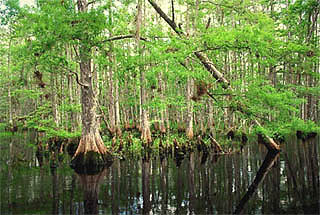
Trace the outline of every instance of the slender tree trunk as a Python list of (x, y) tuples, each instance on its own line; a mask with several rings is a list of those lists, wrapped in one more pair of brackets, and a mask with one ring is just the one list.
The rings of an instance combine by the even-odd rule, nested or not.
[[(120, 114), (120, 105), (119, 88), (119, 81), (117, 77), (116, 78), (114, 81), (114, 103), (115, 121), (115, 128), (116, 134), (119, 138), (122, 134), (122, 132), (120, 127), (121, 123)], [(115, 67), (117, 64), (115, 56), (113, 59)], [(115, 70), (117, 69), (116, 67), (115, 69)]]
[[(192, 78), (193, 77), (189, 77), (187, 81), (187, 96), (186, 94), (187, 100), (187, 116), (186, 135), (189, 140), (193, 139), (194, 134), (193, 129), (193, 103), (191, 97), (192, 99), (193, 94), (194, 82)], [(188, 36), (191, 33), (189, 27), (190, 23), (190, 19), (192, 19), (192, 11), (189, 6), (187, 9), (186, 19), (187, 31)], [(193, 21), (193, 25), (194, 27), (194, 23)]]
[[(161, 102), (165, 103), (164, 99), (165, 101), (164, 93), (165, 89), (164, 84), (162, 72), (160, 72), (159, 75), (159, 84), (158, 88), (160, 92), (160, 96)], [(165, 120), (165, 116), (166, 108), (160, 111), (160, 132), (164, 134), (165, 132), (166, 134)]]
[(188, 79), (187, 88), (187, 122), (186, 134), (189, 140), (193, 139), (194, 134), (193, 131), (193, 105), (191, 97), (192, 97), (193, 89), (193, 80), (190, 78)]
[(59, 120), (58, 115), (59, 113), (57, 107), (57, 102), (56, 93), (53, 93), (56, 92), (56, 75), (55, 73), (51, 73), (51, 81), (50, 79), (51, 85), (51, 92), (53, 92), (52, 95), (51, 96), (52, 108), (53, 120), (55, 124), (55, 126), (59, 127)]
[(9, 114), (9, 125), (12, 126), (13, 126), (13, 112), (12, 103), (11, 86), (11, 42), (12, 44), (11, 35), (11, 31), (9, 35), (10, 37), (9, 42), (7, 62), (7, 67), (8, 73), (7, 73), (9, 77), (8, 92)]
[[(73, 84), (73, 80), (71, 75), (69, 75), (68, 78), (68, 87), (69, 103), (70, 105), (74, 105), (74, 102), (72, 90)], [(75, 131), (74, 120), (74, 110), (71, 110), (70, 112), (69, 119), (71, 123), (70, 130), (71, 132)]]
[(215, 128), (214, 116), (214, 108), (212, 103), (209, 99), (208, 104), (208, 110), (209, 108), (208, 113), (209, 111), (208, 115), (209, 113), (208, 120), (208, 125), (207, 125), (209, 129), (207, 129), (213, 136), (214, 138), (215, 136), (215, 132), (214, 134)]
[(113, 68), (112, 63), (113, 65), (112, 49), (112, 45), (110, 45), (110, 50), (108, 54), (110, 64), (109, 67), (108, 71), (109, 85), (109, 92), (108, 90), (109, 96), (109, 112), (110, 128), (107, 129), (109, 129), (111, 134), (114, 135), (115, 135), (115, 123), (116, 125), (115, 118), (115, 111), (114, 94), (113, 89), (114, 91), (113, 76)]
[[(144, 107), (146, 103), (145, 75), (144, 67), (140, 65), (140, 107), (141, 125), (140, 123), (142, 135), (141, 133), (141, 138), (144, 143), (148, 144), (152, 141), (151, 136), (150, 127), (148, 117), (148, 112), (147, 107)], [(136, 41), (138, 53), (143, 57), (142, 48), (140, 42), (140, 30), (142, 23), (142, 0), (138, 0), (137, 10), (136, 23)]]
[(122, 134), (121, 128), (120, 125), (121, 127), (120, 110), (120, 103), (119, 98), (120, 100), (119, 93), (119, 81), (120, 80), (116, 79), (115, 84), (115, 119), (116, 125), (115, 123), (116, 129), (116, 133), (119, 138)]

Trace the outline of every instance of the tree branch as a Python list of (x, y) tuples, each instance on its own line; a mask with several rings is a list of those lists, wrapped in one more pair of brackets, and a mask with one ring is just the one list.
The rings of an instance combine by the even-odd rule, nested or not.
[(174, 4), (174, 0), (171, 0), (172, 14), (172, 21), (175, 22), (175, 17)]
[(217, 102), (218, 102), (216, 98), (210, 93), (207, 91), (207, 95)]
[[(103, 109), (102, 109), (100, 104), (98, 100), (96, 100), (97, 104), (98, 107), (101, 113), (102, 117), (103, 120), (105, 124), (109, 131), (110, 131), (110, 127), (111, 128), (108, 122), (104, 112)], [(110, 134), (111, 136), (111, 133)]]
[(170, 19), (156, 3), (152, 0), (148, 0), (148, 1), (157, 12), (160, 16), (161, 17), (166, 21), (177, 34), (181, 36), (182, 34), (183, 36), (183, 32), (178, 27), (174, 21)]
[(91, 4), (93, 4), (97, 1), (95, 0), (88, 2), (86, 6), (87, 7)]
[(207, 30), (210, 26), (211, 21), (211, 17), (209, 17), (207, 22), (206, 29)]
[(232, 49), (241, 50), (245, 49), (243, 50), (250, 50), (250, 47), (248, 46), (242, 46), (244, 47), (238, 46), (232, 46), (222, 47), (224, 46), (218, 47), (210, 47), (206, 46), (206, 48), (201, 50), (196, 51), (199, 52), (211, 51), (220, 50), (227, 50), (227, 48)]
[[(135, 35), (119, 35), (121, 36), (117, 36), (109, 38), (101, 42), (109, 42), (119, 40), (131, 38), (135, 38)], [(140, 40), (147, 41), (148, 41), (146, 38), (140, 37)]]
[(70, 70), (69, 71), (70, 73), (75, 75), (76, 76), (76, 80), (79, 85), (83, 87), (89, 87), (89, 85), (87, 84), (83, 84), (85, 83), (80, 82), (79, 77), (77, 73)]

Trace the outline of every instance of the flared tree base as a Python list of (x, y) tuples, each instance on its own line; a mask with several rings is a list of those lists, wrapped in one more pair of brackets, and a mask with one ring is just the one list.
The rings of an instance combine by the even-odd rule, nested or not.
[(106, 166), (110, 166), (112, 163), (112, 155), (108, 151), (103, 142), (99, 133), (95, 132), (81, 137), (80, 142), (71, 162), (71, 166), (77, 173), (82, 174), (91, 174), (89, 175), (95, 174), (103, 170)]

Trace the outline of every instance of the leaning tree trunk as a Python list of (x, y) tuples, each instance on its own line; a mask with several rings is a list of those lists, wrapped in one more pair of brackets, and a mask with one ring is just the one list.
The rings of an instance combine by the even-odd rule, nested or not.
[[(81, 93), (82, 115), (82, 133), (79, 145), (74, 155), (72, 160), (72, 164), (76, 169), (79, 167), (85, 172), (95, 172), (100, 170), (100, 167), (104, 166), (108, 161), (110, 155), (101, 137), (98, 129), (99, 125), (97, 119), (96, 111), (97, 105), (96, 97), (94, 91), (92, 81), (93, 77), (91, 70), (91, 61), (90, 57), (91, 49), (87, 44), (83, 43), (80, 47), (80, 64), (81, 82), (77, 83), (81, 85)], [(78, 7), (80, 12), (84, 12), (87, 11), (86, 5), (87, 5), (86, 0), (78, 0)]]

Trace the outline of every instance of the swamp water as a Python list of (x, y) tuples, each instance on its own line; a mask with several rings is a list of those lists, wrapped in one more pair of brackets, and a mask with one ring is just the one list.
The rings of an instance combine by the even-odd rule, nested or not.
[(138, 159), (114, 160), (113, 165), (96, 175), (79, 175), (70, 168), (67, 161), (60, 163), (57, 168), (50, 168), (48, 164), (40, 168), (37, 164), (35, 156), (35, 147), (30, 143), (32, 137), (23, 137), (2, 138), (0, 142), (1, 154), (0, 158), (1, 182), (1, 209), (0, 214), (152, 214), (229, 214), (233, 213), (256, 214), (319, 214), (320, 203), (319, 190), (319, 159), (320, 139), (315, 139), (305, 142), (295, 140), (282, 145), (282, 152), (278, 155), (268, 154), (264, 146), (253, 143), (244, 149), (243, 154), (222, 155), (224, 156), (204, 155), (196, 151), (185, 156), (183, 160), (178, 162), (170, 157), (160, 161), (158, 157), (147, 160)]

